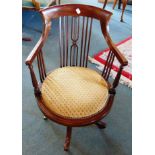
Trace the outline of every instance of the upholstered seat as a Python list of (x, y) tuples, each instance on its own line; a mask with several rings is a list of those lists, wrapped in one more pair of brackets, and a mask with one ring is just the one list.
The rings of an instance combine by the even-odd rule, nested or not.
[(102, 110), (105, 106), (108, 98), (108, 87), (107, 83), (100, 74), (99, 75), (96, 71), (83, 67), (64, 67), (55, 70), (47, 76), (42, 85), (41, 91), (43, 102), (48, 109), (52, 112), (56, 113), (56, 114), (61, 116), (75, 119), (78, 118), (88, 117), (93, 115), (97, 113)]

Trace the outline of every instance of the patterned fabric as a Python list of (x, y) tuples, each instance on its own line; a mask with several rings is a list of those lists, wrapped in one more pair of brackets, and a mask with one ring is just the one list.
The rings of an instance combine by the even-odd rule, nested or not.
[[(35, 7), (32, 1), (33, 0), (22, 0), (22, 7), (29, 8), (34, 8)], [(48, 2), (51, 2), (51, 0), (37, 0), (35, 1), (40, 3), (40, 4), (41, 9), (43, 7), (48, 7), (46, 6), (50, 3)]]
[(41, 88), (42, 98), (44, 103), (47, 108), (58, 115), (65, 117), (72, 118), (81, 118), (91, 116), (97, 113), (102, 110), (105, 106), (109, 95), (108, 94), (108, 87), (107, 83), (100, 74), (99, 74), (95, 71), (87, 68), (81, 67), (65, 67), (57, 69), (48, 75), (44, 81)]

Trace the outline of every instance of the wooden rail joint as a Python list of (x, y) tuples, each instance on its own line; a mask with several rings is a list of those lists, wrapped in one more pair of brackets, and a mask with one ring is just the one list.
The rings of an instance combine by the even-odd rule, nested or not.
[(114, 95), (116, 94), (116, 92), (115, 88), (110, 88), (109, 90), (109, 94)]
[(41, 94), (41, 92), (39, 88), (34, 88), (34, 92), (35, 96), (40, 96)]

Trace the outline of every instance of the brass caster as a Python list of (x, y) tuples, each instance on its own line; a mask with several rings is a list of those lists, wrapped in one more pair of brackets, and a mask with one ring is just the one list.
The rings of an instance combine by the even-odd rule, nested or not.
[(71, 138), (72, 127), (67, 127), (66, 139), (65, 140), (64, 147), (64, 151), (68, 151), (69, 149)]
[(100, 121), (96, 123), (95, 124), (99, 127), (97, 128), (102, 129), (106, 128), (106, 123), (101, 121)]
[(69, 144), (70, 144), (68, 140), (66, 143), (65, 141), (64, 147), (64, 151), (68, 151), (69, 149)]
[(122, 20), (121, 18), (120, 22), (124, 22), (123, 18)]
[(45, 120), (47, 120), (49, 119), (45, 116), (43, 116), (44, 121)]

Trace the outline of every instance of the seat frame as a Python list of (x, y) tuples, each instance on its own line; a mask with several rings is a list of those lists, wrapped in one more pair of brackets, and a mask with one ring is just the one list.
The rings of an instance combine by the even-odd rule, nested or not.
[[(61, 5), (47, 8), (40, 11), (44, 21), (44, 26), (42, 35), (39, 40), (38, 42), (29, 55), (26, 60), (26, 65), (28, 65), (30, 71), (32, 82), (32, 84), (34, 88), (34, 93), (37, 100), (38, 105), (40, 109), (45, 116), (45, 120), (47, 118), (53, 121), (62, 125), (67, 126), (67, 131), (66, 138), (64, 146), (64, 150), (67, 151), (69, 148), (71, 136), (72, 127), (77, 127), (84, 126), (92, 124), (96, 124), (99, 128), (105, 128), (106, 124), (105, 123), (101, 121), (109, 112), (111, 108), (113, 103), (116, 90), (115, 90), (118, 85), (121, 74), (123, 67), (127, 65), (128, 63), (126, 59), (120, 52), (114, 44), (111, 39), (109, 34), (107, 30), (107, 25), (109, 21), (112, 14), (111, 12), (92, 6), (79, 4), (69, 4), (65, 5)], [(42, 83), (46, 77), (47, 75), (44, 62), (42, 48), (48, 36), (48, 34), (51, 28), (51, 19), (57, 18), (62, 16), (72, 16), (76, 17), (80, 16), (84, 16), (97, 19), (100, 21), (101, 29), (104, 37), (111, 51), (110, 55), (108, 56), (107, 63), (102, 73), (103, 78), (106, 80), (109, 85), (109, 97), (107, 101), (106, 105), (101, 111), (94, 115), (89, 117), (77, 119), (66, 118), (59, 116), (52, 112), (47, 108), (43, 102), (41, 95), (41, 90), (40, 90)], [(120, 63), (120, 67), (118, 72), (112, 84), (108, 81), (109, 76), (114, 58), (115, 57), (116, 57)], [(40, 77), (41, 83), (38, 82), (33, 69), (33, 61), (37, 58)], [(80, 11), (80, 13), (76, 12), (77, 7)], [(62, 67), (64, 66), (59, 66)]]

